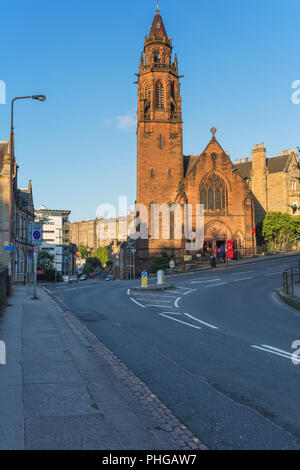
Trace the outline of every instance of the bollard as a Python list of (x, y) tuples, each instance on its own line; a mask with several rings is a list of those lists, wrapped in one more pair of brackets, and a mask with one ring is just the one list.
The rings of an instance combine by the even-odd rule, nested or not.
[(164, 284), (164, 272), (163, 270), (159, 270), (157, 273), (157, 284), (160, 285)]
[(148, 287), (148, 276), (147, 272), (142, 272), (141, 279), (141, 287), (146, 288)]

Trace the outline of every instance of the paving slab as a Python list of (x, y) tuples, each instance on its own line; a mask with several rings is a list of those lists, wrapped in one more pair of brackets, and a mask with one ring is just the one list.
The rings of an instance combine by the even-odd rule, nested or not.
[(7, 346), (7, 365), (0, 365), (0, 450), (44, 449), (53, 450), (114, 450), (147, 449), (151, 450), (170, 449), (195, 449), (191, 437), (183, 432), (183, 436), (174, 430), (182, 425), (158, 399), (151, 398), (151, 391), (96, 338), (72, 313), (59, 309), (45, 292), (39, 289), (39, 300), (33, 302), (24, 286), (16, 286), (14, 295), (10, 299), (11, 307), (7, 308), (0, 322), (0, 339), (6, 338)]

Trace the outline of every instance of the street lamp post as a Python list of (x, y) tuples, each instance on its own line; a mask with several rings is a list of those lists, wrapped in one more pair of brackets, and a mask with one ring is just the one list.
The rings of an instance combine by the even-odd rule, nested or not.
[[(40, 101), (46, 101), (46, 95), (33, 95), (31, 96), (15, 97), (11, 103), (11, 116), (10, 139), (10, 175), (9, 182), (10, 180), (9, 203), (9, 246), (13, 245), (12, 244), (13, 238), (13, 166), (15, 162), (14, 151), (14, 104), (16, 100), (27, 99), (32, 99)], [(12, 260), (12, 254), (10, 250), (8, 254), (9, 258), (8, 266), (9, 264), (9, 293), (11, 293), (12, 277), (13, 273)]]

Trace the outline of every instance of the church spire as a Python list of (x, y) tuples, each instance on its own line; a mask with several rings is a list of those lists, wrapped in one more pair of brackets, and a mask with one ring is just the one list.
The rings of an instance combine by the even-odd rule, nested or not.
[(156, 11), (149, 35), (148, 40), (154, 40), (152, 39), (159, 40), (164, 40), (162, 41), (167, 42), (169, 41), (165, 27), (160, 13), (158, 1), (157, 0), (157, 4)]

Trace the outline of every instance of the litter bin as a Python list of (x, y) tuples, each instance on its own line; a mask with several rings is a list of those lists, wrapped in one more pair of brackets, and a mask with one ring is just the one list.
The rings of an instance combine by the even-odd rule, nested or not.
[(210, 256), (210, 264), (211, 268), (216, 268), (216, 258), (215, 258), (212, 256)]

